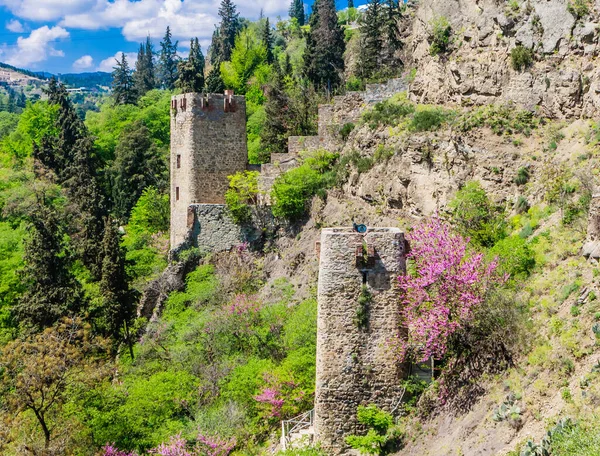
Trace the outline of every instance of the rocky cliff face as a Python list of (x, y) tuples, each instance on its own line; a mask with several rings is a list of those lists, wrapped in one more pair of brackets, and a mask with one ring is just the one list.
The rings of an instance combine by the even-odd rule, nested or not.
[[(405, 60), (406, 68), (416, 68), (416, 75), (410, 86), (411, 98), (416, 101), (432, 103), (481, 104), (500, 101), (512, 101), (528, 109), (538, 109), (542, 115), (554, 118), (591, 117), (600, 112), (600, 71), (592, 62), (598, 54), (598, 23), (600, 19), (600, 2), (588, 3), (589, 13), (577, 18), (570, 12), (568, 0), (534, 0), (509, 2), (493, 0), (431, 0), (410, 8), (410, 18), (406, 20), (410, 33), (407, 42)], [(451, 53), (433, 57), (429, 51), (432, 19), (445, 16), (452, 26)], [(523, 72), (512, 69), (510, 53), (518, 44), (534, 52), (534, 64)]]

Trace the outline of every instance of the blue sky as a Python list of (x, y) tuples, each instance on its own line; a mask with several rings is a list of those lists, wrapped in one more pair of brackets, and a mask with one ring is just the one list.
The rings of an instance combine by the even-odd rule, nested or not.
[[(123, 52), (134, 59), (139, 43), (149, 35), (157, 47), (168, 24), (176, 38), (181, 42), (180, 50), (187, 51), (189, 39), (197, 36), (205, 48), (209, 44), (217, 17), (217, 11), (220, 0), (0, 0), (0, 61), (26, 69), (56, 73), (96, 71), (111, 71), (115, 56)], [(237, 0), (238, 11), (245, 17), (256, 20), (262, 10), (271, 18), (286, 17), (290, 0)], [(348, 0), (336, 0), (338, 8), (345, 8)], [(362, 4), (367, 0), (354, 2)]]

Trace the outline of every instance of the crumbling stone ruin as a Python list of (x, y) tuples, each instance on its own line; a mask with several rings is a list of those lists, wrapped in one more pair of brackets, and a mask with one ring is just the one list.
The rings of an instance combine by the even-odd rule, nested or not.
[(371, 228), (363, 235), (350, 228), (328, 228), (322, 230), (319, 257), (316, 384), (315, 401), (315, 436), (328, 454), (344, 454), (348, 448), (344, 441), (345, 436), (359, 432), (361, 428), (356, 419), (357, 406), (373, 404), (390, 412), (397, 408), (402, 397), (401, 382), (407, 372), (399, 363), (391, 347), (395, 338), (400, 337), (400, 300), (393, 280), (406, 271), (404, 234), (398, 228)]

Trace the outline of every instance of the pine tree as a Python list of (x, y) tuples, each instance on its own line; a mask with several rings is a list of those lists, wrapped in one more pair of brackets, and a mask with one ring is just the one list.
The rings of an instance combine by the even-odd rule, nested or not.
[(122, 53), (120, 61), (116, 59), (116, 65), (112, 74), (112, 80), (113, 98), (116, 104), (120, 105), (125, 104), (136, 104), (136, 97), (133, 78), (131, 72), (127, 59), (124, 53)]
[(167, 167), (158, 149), (152, 140), (149, 129), (139, 121), (135, 121), (124, 131), (115, 149), (115, 159), (108, 171), (111, 183), (114, 213), (122, 223), (127, 222), (131, 210), (146, 187), (151, 186), (162, 188), (166, 186)]
[(287, 140), (289, 133), (290, 100), (285, 91), (282, 75), (277, 67), (275, 67), (274, 76), (272, 81), (267, 90), (267, 100), (265, 104), (265, 123), (263, 128), (260, 133), (261, 143), (261, 147), (265, 154), (265, 157), (259, 157), (265, 162), (271, 153), (282, 153), (286, 152), (287, 144)]
[(207, 56), (214, 67), (216, 63), (220, 63), (222, 61), (221, 52), (222, 49), (220, 33), (217, 27), (213, 32), (211, 44), (208, 51)]
[(354, 8), (354, 4), (353, 0), (348, 0), (347, 5), (348, 9)]
[(140, 97), (144, 95), (149, 91), (155, 88), (156, 84), (154, 64), (154, 52), (152, 42), (148, 36), (145, 44), (141, 44), (138, 53), (138, 58), (136, 62), (136, 69), (134, 73), (134, 82), (137, 96)]
[(384, 0), (384, 21), (383, 19), (384, 27), (385, 50), (383, 58), (385, 66), (392, 69), (398, 66), (402, 62), (399, 62), (396, 56), (397, 51), (401, 49), (403, 44), (400, 38), (400, 33), (398, 23), (401, 16), (401, 9), (398, 0)]
[(121, 341), (121, 330), (130, 349), (130, 354), (133, 360), (133, 343), (129, 329), (131, 322), (135, 315), (136, 308), (137, 294), (130, 286), (130, 280), (126, 266), (126, 252), (121, 243), (121, 234), (115, 221), (110, 218), (105, 222), (106, 228), (102, 244), (103, 252), (102, 275), (100, 283), (100, 290), (103, 301), (102, 311), (106, 332), (116, 341)]
[(172, 43), (172, 34), (168, 25), (164, 37), (160, 44), (161, 48), (159, 60), (160, 70), (160, 86), (167, 90), (171, 90), (175, 88), (175, 83), (177, 79), (177, 62), (178, 64), (177, 50), (178, 42)]
[(222, 93), (225, 89), (224, 83), (221, 76), (220, 69), (220, 65), (217, 61), (217, 63), (211, 70), (208, 75), (206, 79), (206, 93)]
[(310, 26), (304, 56), (304, 71), (307, 78), (319, 89), (324, 89), (328, 92), (333, 91), (341, 85), (344, 68), (344, 60), (343, 56), (345, 48), (344, 34), (342, 29), (338, 23), (334, 0), (316, 0), (313, 6), (313, 12), (309, 21)]
[(379, 69), (380, 63), (380, 58), (383, 42), (381, 22), (382, 18), (382, 0), (369, 0), (362, 24), (360, 28), (361, 38), (361, 46), (359, 58), (359, 66), (360, 76), (365, 79), (372, 78)]
[(221, 61), (230, 61), (231, 53), (235, 45), (235, 40), (241, 29), (241, 25), (235, 4), (230, 0), (222, 0), (220, 6), (218, 13), (221, 19), (219, 31), (221, 49), (219, 54)]
[(290, 18), (295, 18), (300, 26), (305, 25), (305, 16), (303, 0), (292, 0), (290, 8), (289, 13)]
[(287, 52), (285, 55), (285, 59), (282, 66), (282, 74), (285, 76), (292, 77), (293, 75), (293, 68), (291, 62), (291, 58), (290, 56)]
[(47, 207), (38, 195), (39, 201), (30, 216), (29, 235), (25, 241), (24, 252), (24, 266), (20, 273), (25, 292), (13, 309), (18, 321), (34, 329), (38, 330), (51, 326), (61, 318), (65, 316), (71, 316), (77, 313), (82, 309), (84, 301), (81, 287), (71, 272), (72, 257), (69, 252), (65, 239), (65, 230), (55, 210)]
[(189, 56), (187, 60), (179, 63), (178, 68), (179, 77), (176, 83), (176, 86), (181, 89), (183, 93), (189, 93), (200, 92), (204, 91), (205, 81), (204, 75), (205, 61), (199, 42), (197, 38), (191, 40)]
[(262, 33), (262, 43), (265, 48), (267, 52), (266, 60), (268, 64), (272, 64), (274, 59), (273, 52), (273, 37), (269, 20), (267, 17), (265, 23)]

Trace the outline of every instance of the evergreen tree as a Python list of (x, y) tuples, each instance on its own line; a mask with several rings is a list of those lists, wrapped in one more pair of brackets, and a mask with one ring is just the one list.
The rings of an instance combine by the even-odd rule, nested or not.
[(291, 63), (291, 59), (290, 55), (286, 52), (284, 61), (282, 67), (282, 73), (283, 75), (288, 77), (292, 77), (293, 73), (293, 68)]
[(138, 200), (145, 188), (151, 185), (162, 189), (166, 184), (167, 168), (159, 150), (153, 142), (148, 128), (139, 121), (135, 121), (124, 132), (115, 149), (115, 159), (108, 172), (111, 182), (114, 210), (114, 214), (123, 222), (127, 221), (132, 208)]
[(349, 8), (354, 8), (354, 4), (353, 0), (348, 0), (347, 5), (348, 8), (351, 9)]
[(205, 81), (204, 75), (205, 61), (199, 42), (197, 38), (191, 40), (189, 56), (187, 60), (179, 63), (178, 68), (179, 77), (176, 83), (176, 86), (181, 89), (183, 93), (203, 92)]
[(136, 100), (134, 82), (127, 59), (124, 53), (122, 53), (121, 60), (116, 60), (116, 65), (112, 74), (112, 80), (113, 98), (116, 104), (120, 105), (123, 104), (135, 104)]
[(220, 30), (219, 28), (220, 42), (220, 47), (221, 47), (219, 55), (221, 61), (230, 61), (231, 53), (234, 47), (236, 38), (241, 29), (241, 25), (235, 4), (230, 0), (222, 0), (220, 6), (218, 13), (221, 19)]
[(208, 75), (206, 79), (206, 92), (211, 93), (221, 93), (225, 90), (225, 86), (221, 76), (220, 69), (220, 65), (217, 61), (217, 63), (211, 70)]
[(25, 292), (13, 309), (18, 321), (34, 329), (39, 330), (51, 326), (62, 317), (76, 314), (83, 308), (83, 295), (80, 285), (70, 271), (72, 262), (72, 258), (66, 244), (66, 233), (55, 211), (40, 201), (30, 215), (29, 236), (25, 241), (24, 252), (24, 266), (20, 273)]
[(221, 54), (221, 47), (222, 49), (220, 33), (217, 27), (213, 32), (211, 44), (209, 49), (207, 55), (213, 67), (222, 61)]
[(344, 35), (343, 31), (338, 23), (334, 0), (316, 0), (313, 6), (313, 12), (309, 20), (310, 30), (307, 37), (306, 48), (304, 54), (304, 71), (307, 78), (318, 88), (331, 92), (341, 85), (344, 68), (344, 60), (343, 56), (345, 48)]
[(384, 26), (385, 52), (383, 57), (385, 65), (389, 68), (396, 68), (400, 63), (396, 56), (397, 51), (402, 48), (403, 43), (400, 38), (399, 21), (402, 12), (398, 0), (384, 0), (384, 5), (383, 12), (384, 16), (383, 20)]
[(359, 59), (359, 69), (361, 77), (367, 79), (372, 78), (379, 69), (382, 46), (383, 42), (381, 22), (382, 18), (382, 0), (369, 0), (365, 14), (360, 28), (361, 38), (361, 45)]
[(259, 157), (262, 161), (266, 161), (271, 153), (282, 153), (286, 152), (289, 133), (290, 100), (286, 93), (282, 75), (276, 66), (273, 79), (267, 90), (267, 100), (265, 104), (265, 123), (260, 133), (261, 147), (265, 154), (265, 157)]
[(177, 62), (178, 64), (177, 50), (178, 42), (172, 43), (172, 34), (168, 25), (164, 37), (160, 44), (161, 48), (159, 60), (160, 70), (160, 86), (167, 90), (171, 90), (175, 88), (175, 83), (177, 79)]
[(295, 18), (300, 26), (305, 25), (305, 16), (303, 0), (292, 0), (290, 8), (289, 13), (290, 18)]
[(102, 311), (106, 332), (116, 341), (121, 341), (121, 330), (130, 349), (130, 354), (133, 360), (133, 343), (129, 329), (131, 322), (135, 315), (137, 298), (137, 294), (130, 286), (130, 280), (126, 265), (126, 250), (122, 247), (121, 234), (117, 225), (110, 217), (106, 222), (106, 228), (102, 244), (103, 250), (102, 277), (100, 283), (100, 290), (103, 301)]
[(134, 80), (135, 91), (138, 98), (144, 95), (155, 87), (154, 62), (154, 57), (153, 46), (148, 36), (145, 45), (143, 42), (140, 46), (136, 63), (136, 68), (133, 76)]
[(273, 52), (273, 37), (269, 20), (267, 17), (265, 23), (262, 33), (262, 43), (266, 50), (267, 51), (266, 60), (268, 64), (272, 64), (274, 59)]

